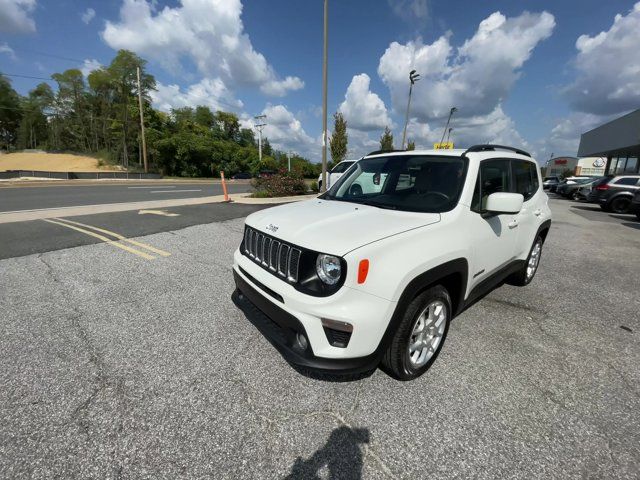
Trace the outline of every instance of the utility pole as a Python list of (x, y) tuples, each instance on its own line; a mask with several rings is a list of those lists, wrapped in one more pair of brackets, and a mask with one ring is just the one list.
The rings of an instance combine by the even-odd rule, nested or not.
[(406, 134), (409, 117), (410, 105), (411, 104), (412, 88), (415, 82), (419, 80), (420, 75), (415, 70), (411, 70), (409, 74), (410, 83), (410, 87), (405, 119), (405, 123), (403, 132), (402, 143), (401, 149), (404, 150), (405, 148)]
[(144, 172), (148, 174), (148, 169), (147, 154), (145, 133), (144, 120), (143, 103), (142, 99), (141, 78), (140, 68), (138, 65), (137, 70), (137, 76), (138, 96), (140, 116), (141, 133), (142, 147), (142, 152), (144, 168)]
[(447, 122), (445, 128), (443, 132), (443, 135), (440, 143), (442, 144), (444, 141), (445, 136), (452, 116), (457, 110), (457, 108), (456, 107), (452, 107), (450, 110), (450, 111)]
[(322, 145), (322, 192), (326, 191), (327, 179), (327, 108), (327, 68), (328, 46), (328, 0), (324, 0), (324, 28), (323, 51), (323, 120), (322, 125), (323, 130)]
[(261, 163), (262, 159), (262, 133), (263, 129), (266, 125), (265, 118), (266, 120), (266, 115), (262, 114), (264, 115), (258, 115), (253, 118), (258, 122), (254, 125), (258, 131), (259, 137), (259, 160)]
[(288, 162), (288, 170), (290, 173), (291, 169), (291, 158), (293, 153), (294, 152), (290, 150), (287, 154)]
[(451, 127), (449, 127), (447, 137), (447, 143), (451, 142), (450, 141), (451, 131), (454, 129)]

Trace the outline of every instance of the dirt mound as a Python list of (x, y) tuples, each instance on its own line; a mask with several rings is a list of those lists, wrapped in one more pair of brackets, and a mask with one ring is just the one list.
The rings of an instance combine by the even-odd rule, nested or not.
[(109, 171), (119, 171), (124, 169), (115, 166), (106, 166), (102, 167), (98, 166), (98, 160), (94, 158), (80, 155), (66, 154), (57, 154), (42, 152), (21, 152), (21, 153), (0, 154), (0, 171), (13, 170), (34, 170), (58, 172), (86, 172)]

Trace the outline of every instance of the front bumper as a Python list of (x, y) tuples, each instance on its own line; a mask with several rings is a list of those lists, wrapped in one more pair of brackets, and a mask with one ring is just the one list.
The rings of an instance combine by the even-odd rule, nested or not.
[[(252, 322), (248, 314), (257, 310), (243, 307), (247, 300), (262, 313), (262, 320), (269, 319), (267, 324), (277, 327), (275, 331), (258, 327), (291, 363), (322, 370), (353, 372), (370, 370), (379, 362), (382, 340), (396, 308), (397, 303), (348, 286), (348, 281), (335, 293), (327, 297), (314, 297), (298, 291), (290, 284), (275, 276), (241, 253), (239, 249), (235, 251), (233, 270), (237, 289), (245, 296), (245, 301), (236, 303)], [(352, 331), (346, 347), (331, 342), (332, 338), (323, 326), (323, 320), (346, 322), (352, 326)], [(307, 338), (308, 350), (300, 351), (294, 337), (299, 332)]]

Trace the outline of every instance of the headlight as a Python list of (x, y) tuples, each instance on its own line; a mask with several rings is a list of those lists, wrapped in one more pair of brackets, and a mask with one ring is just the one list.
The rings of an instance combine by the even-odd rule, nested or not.
[(331, 255), (319, 254), (316, 261), (316, 268), (318, 276), (325, 284), (332, 285), (338, 283), (341, 277), (341, 263), (339, 258)]

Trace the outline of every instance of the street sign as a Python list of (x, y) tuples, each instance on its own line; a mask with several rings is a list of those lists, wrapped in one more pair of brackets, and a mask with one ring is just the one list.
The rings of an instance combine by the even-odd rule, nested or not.
[(454, 148), (454, 144), (451, 142), (445, 142), (443, 143), (434, 143), (434, 149), (438, 150), (439, 149), (452, 149)]

